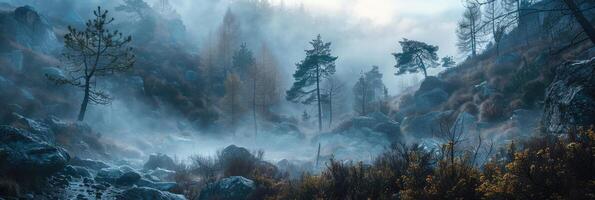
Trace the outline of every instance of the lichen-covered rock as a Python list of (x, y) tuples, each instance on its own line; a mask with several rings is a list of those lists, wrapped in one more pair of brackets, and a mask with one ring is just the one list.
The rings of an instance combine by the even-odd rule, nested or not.
[(54, 146), (43, 140), (37, 137), (33, 134), (23, 129), (7, 126), (0, 126), (0, 172), (10, 176), (29, 175), (27, 176), (35, 175), (44, 176), (49, 175), (62, 169), (70, 159), (70, 157), (66, 151), (60, 147)]
[(546, 91), (546, 95), (542, 123), (545, 129), (549, 133), (565, 133), (568, 129), (581, 126), (586, 127), (595, 124), (595, 57), (588, 60), (579, 62), (569, 63), (559, 66), (556, 70), (554, 79)]
[(186, 198), (181, 195), (174, 194), (167, 192), (158, 190), (153, 188), (145, 187), (133, 187), (122, 192), (117, 198), (119, 200), (185, 200)]
[(200, 195), (199, 200), (211, 200), (215, 199), (220, 200), (243, 200), (248, 198), (250, 194), (254, 191), (255, 187), (255, 183), (251, 180), (240, 176), (234, 176), (222, 179), (214, 183), (209, 184), (201, 191)]

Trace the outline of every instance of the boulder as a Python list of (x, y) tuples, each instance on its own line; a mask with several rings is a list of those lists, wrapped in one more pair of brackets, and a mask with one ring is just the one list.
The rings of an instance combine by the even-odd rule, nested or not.
[(122, 192), (117, 198), (119, 200), (137, 200), (135, 199), (142, 200), (185, 200), (186, 198), (181, 195), (174, 194), (167, 192), (158, 190), (153, 188), (145, 187), (133, 187)]
[(240, 147), (233, 145), (229, 145), (221, 151), (220, 160), (222, 162), (229, 161), (237, 159), (255, 159), (254, 157), (246, 148)]
[(143, 178), (136, 182), (136, 185), (142, 187), (147, 187), (152, 188), (163, 191), (170, 191), (178, 186), (176, 182), (165, 182), (153, 181), (146, 179)]
[(417, 112), (421, 112), (423, 113), (428, 112), (436, 108), (443, 103), (447, 101), (448, 101), (449, 95), (444, 89), (440, 88), (435, 88), (425, 92), (419, 92), (421, 91), (416, 92), (415, 99), (415, 108)]
[(155, 170), (153, 169), (160, 168), (170, 170), (175, 170), (176, 166), (174, 160), (170, 157), (164, 154), (153, 154), (149, 156), (149, 160), (144, 164), (144, 169)]
[(38, 138), (39, 140), (52, 144), (56, 143), (55, 142), (55, 134), (47, 124), (28, 118), (23, 116), (16, 113), (12, 113), (11, 119), (9, 119), (11, 126), (25, 129), (27, 131), (32, 133), (34, 137)]
[(151, 170), (148, 174), (149, 176), (157, 178), (157, 180), (173, 181), (175, 177), (176, 172), (175, 171), (158, 168), (154, 170)]
[(29, 6), (17, 7), (13, 12), (0, 13), (0, 36), (7, 39), (15, 41), (18, 45), (35, 50), (45, 52), (47, 53), (52, 51), (59, 47), (60, 45), (54, 33), (52, 28), (44, 17), (39, 14), (36, 10)]
[(199, 200), (210, 200), (214, 199), (223, 200), (242, 200), (247, 199), (250, 195), (255, 189), (255, 184), (253, 181), (240, 176), (234, 176), (222, 179), (214, 183), (208, 184), (200, 193)]
[(478, 123), (478, 118), (469, 113), (465, 112), (462, 112), (458, 114), (458, 115), (453, 126), (451, 128), (451, 132), (454, 133), (465, 135), (464, 137), (477, 135), (478, 132), (479, 134)]
[(555, 76), (551, 84), (546, 90), (546, 95), (544, 105), (544, 111), (542, 123), (547, 133), (565, 133), (568, 129), (582, 126), (589, 127), (595, 123), (595, 77), (595, 56), (589, 60), (567, 63), (556, 68)]
[(133, 169), (127, 166), (122, 166), (118, 167), (114, 167), (106, 168), (99, 170), (96, 177), (94, 178), (98, 181), (100, 181), (109, 183), (113, 183), (121, 185), (128, 185), (133, 184), (141, 178), (139, 173), (137, 172)]
[(133, 171), (128, 171), (130, 172), (126, 172), (119, 177), (115, 180), (115, 183), (119, 185), (131, 185), (137, 183), (141, 178), (140, 174)]
[(49, 144), (48, 141), (44, 141), (26, 130), (9, 126), (0, 126), (0, 172), (5, 173), (8, 175), (25, 175), (29, 176), (34, 175), (39, 175), (41, 176), (50, 175), (62, 169), (66, 165), (70, 158), (67, 152), (62, 148)]
[(376, 125), (373, 129), (373, 131), (383, 133), (390, 137), (390, 138), (394, 140), (400, 138), (401, 135), (400, 126), (398, 123), (388, 122), (384, 122), (386, 123), (381, 123)]
[(447, 111), (440, 111), (430, 112), (422, 115), (409, 117), (405, 117), (401, 124), (401, 131), (404, 135), (416, 137), (431, 137), (434, 133), (440, 129), (440, 120), (453, 114), (452, 110)]
[(442, 80), (437, 77), (433, 76), (427, 76), (420, 85), (419, 89), (416, 91), (415, 96), (417, 96), (421, 93), (424, 93), (430, 91), (434, 89), (439, 88), (447, 92), (448, 93), (452, 92), (453, 88), (448, 82)]

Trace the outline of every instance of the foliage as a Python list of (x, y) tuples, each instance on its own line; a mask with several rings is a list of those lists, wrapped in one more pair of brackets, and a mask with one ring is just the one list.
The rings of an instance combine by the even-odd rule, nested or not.
[(361, 76), (356, 83), (353, 88), (354, 100), (354, 110), (361, 115), (365, 115), (372, 112), (379, 110), (384, 101), (387, 97), (386, 91), (386, 87), (382, 81), (382, 73), (379, 72), (378, 66), (372, 66), (372, 69)]
[(398, 70), (396, 74), (397, 75), (408, 73), (416, 73), (421, 70), (427, 78), (427, 69), (439, 66), (438, 65), (438, 55), (437, 57), (438, 46), (435, 46), (427, 44), (426, 43), (413, 40), (403, 39), (403, 41), (399, 41), (402, 48), (402, 53), (392, 53), (397, 63), (395, 66)]
[(442, 67), (448, 68), (453, 67), (456, 65), (456, 62), (455, 62), (453, 57), (451, 56), (446, 56), (441, 59), (442, 65)]
[(335, 60), (339, 57), (331, 56), (330, 42), (324, 43), (319, 34), (317, 38), (310, 42), (312, 49), (306, 50), (306, 58), (295, 65), (298, 67), (296, 71), (293, 75), (295, 81), (290, 89), (286, 93), (286, 100), (294, 102), (300, 102), (304, 104), (310, 104), (316, 100), (318, 107), (318, 120), (319, 130), (322, 130), (322, 116), (320, 84), (323, 79), (329, 77), (335, 73)]
[(335, 73), (335, 60), (338, 58), (331, 55), (330, 42), (324, 43), (318, 34), (317, 38), (310, 42), (312, 49), (306, 50), (306, 58), (297, 64), (296, 63), (297, 69), (293, 76), (295, 80), (290, 90), (287, 91), (287, 100), (295, 102), (301, 101), (304, 104), (310, 104), (314, 101), (317, 100), (316, 93), (319, 89), (318, 87), (312, 88), (311, 87), (319, 83), (322, 79)]
[[(595, 132), (592, 128), (588, 130), (569, 131), (567, 138), (551, 136), (533, 138), (521, 143), (522, 148), (517, 151), (517, 145), (513, 143), (499, 155), (495, 155), (492, 160), (480, 167), (473, 165), (472, 151), (460, 154), (452, 159), (441, 152), (435, 152), (419, 145), (394, 145), (381, 155), (371, 164), (344, 162), (331, 159), (326, 168), (319, 176), (306, 173), (298, 180), (283, 181), (275, 185), (276, 194), (269, 194), (268, 199), (439, 199), (593, 199), (595, 193), (592, 189), (595, 185), (595, 160), (592, 153), (595, 148)], [(448, 144), (442, 147), (449, 149)]]
[(135, 62), (135, 57), (129, 44), (132, 40), (131, 36), (125, 36), (120, 32), (116, 30), (112, 31), (107, 28), (114, 20), (114, 18), (109, 18), (107, 9), (102, 11), (99, 6), (93, 13), (95, 18), (85, 23), (86, 27), (82, 32), (70, 26), (68, 28), (68, 32), (64, 37), (64, 51), (63, 55), (67, 62), (64, 68), (68, 75), (67, 77), (46, 76), (52, 81), (58, 84), (67, 84), (81, 88), (84, 92), (84, 96), (78, 118), (79, 122), (83, 120), (88, 102), (102, 105), (109, 104), (113, 98), (104, 91), (97, 89), (97, 77), (111, 75), (117, 72), (123, 72), (132, 68)]

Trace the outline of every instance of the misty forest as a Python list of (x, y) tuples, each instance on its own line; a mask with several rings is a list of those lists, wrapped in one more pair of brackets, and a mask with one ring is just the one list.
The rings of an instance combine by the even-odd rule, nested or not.
[(38, 199), (199, 200), (323, 199), (340, 200), (429, 199), (595, 199), (595, 1), (591, 0), (0, 0), (0, 200)]

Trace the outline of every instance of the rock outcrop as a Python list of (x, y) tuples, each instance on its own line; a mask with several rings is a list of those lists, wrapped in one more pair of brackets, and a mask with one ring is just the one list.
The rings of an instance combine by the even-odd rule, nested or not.
[(23, 129), (7, 126), (0, 126), (0, 172), (5, 175), (14, 176), (26, 175), (29, 176), (47, 176), (62, 169), (66, 165), (70, 158), (67, 152), (62, 148), (52, 145), (30, 132)]
[(547, 133), (563, 133), (571, 128), (584, 127), (588, 127), (595, 124), (595, 57), (588, 60), (579, 62), (567, 63), (558, 67), (555, 72), (555, 76), (553, 81), (547, 89), (546, 94), (542, 123)]

